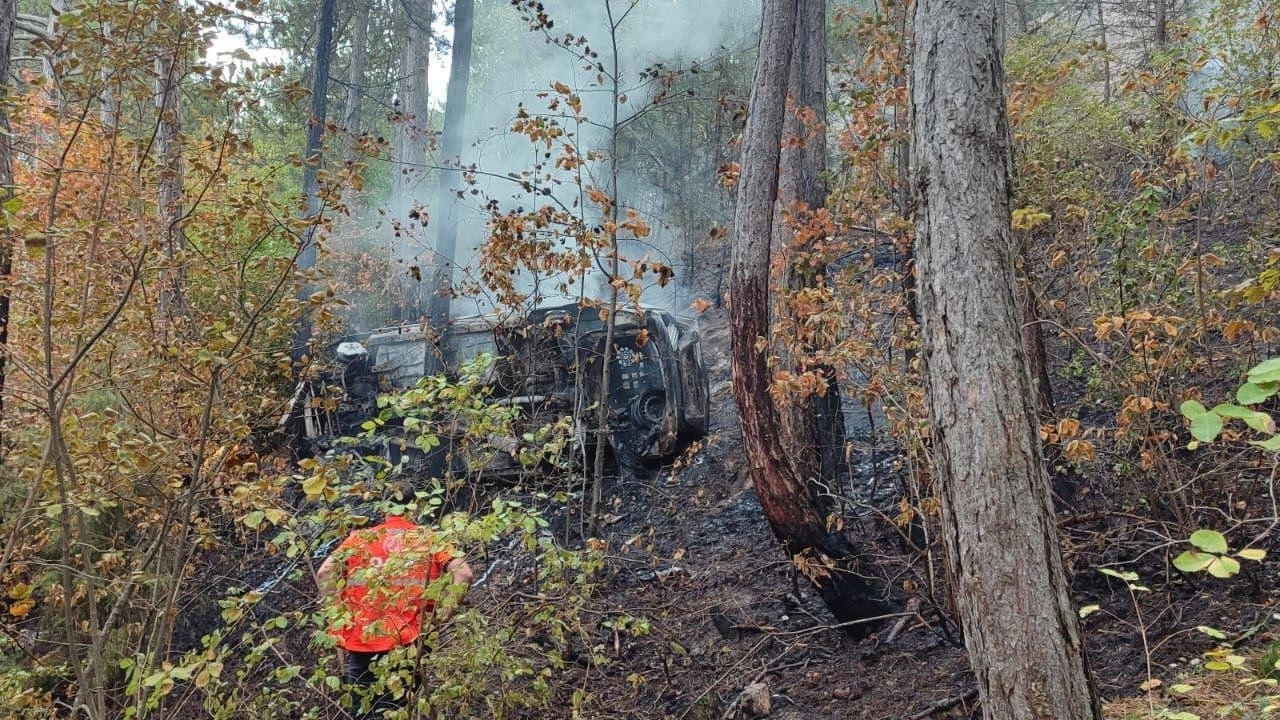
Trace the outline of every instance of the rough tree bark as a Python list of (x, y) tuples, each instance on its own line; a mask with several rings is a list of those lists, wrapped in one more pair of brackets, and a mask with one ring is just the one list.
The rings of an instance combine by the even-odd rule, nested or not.
[[(14, 237), (8, 223), (0, 223), (0, 461), (5, 455), (4, 411), (7, 370), (8, 336), (12, 281), (12, 263), (14, 248)], [(0, 0), (0, 99), (6, 98), (9, 93), (10, 62), (12, 45), (16, 24), (16, 0)], [(0, 207), (8, 202), (14, 194), (10, 124), (6, 105), (0, 105)]]
[[(311, 113), (309, 120), (303, 169), (302, 189), (307, 201), (307, 225), (296, 260), (296, 267), (305, 278), (314, 268), (317, 256), (317, 235), (322, 207), (319, 192), (319, 173), (322, 157), (322, 143), (327, 114), (327, 97), (329, 81), (335, 6), (335, 0), (321, 0), (312, 84)], [(291, 355), (296, 371), (307, 352), (311, 336), (311, 318), (309, 300), (313, 290), (310, 282), (304, 278), (297, 297), (302, 308), (297, 321)]]
[(354, 138), (360, 131), (363, 125), (362, 117), (366, 80), (368, 36), (368, 28), (370, 16), (369, 2), (357, 0), (350, 41), (351, 51), (351, 58), (348, 70), (344, 125), (345, 131), (353, 136), (348, 145), (345, 159), (352, 162), (356, 156), (356, 142)]
[[(784, 121), (780, 160), (778, 196), (779, 210), (797, 205), (811, 211), (825, 207), (828, 190), (822, 178), (826, 167), (826, 27), (825, 0), (808, 0), (798, 4), (799, 15), (794, 36), (788, 80), (787, 109)], [(791, 453), (794, 476), (805, 479), (822, 514), (829, 510), (831, 494), (823, 486), (833, 484), (843, 466), (845, 429), (839, 385), (834, 369), (829, 366), (801, 367), (804, 363), (803, 355), (816, 349), (811, 347), (795, 348), (797, 357), (789, 357), (786, 362), (798, 369), (822, 372), (826, 379), (825, 394), (795, 400), (780, 408), (784, 443), (793, 448), (813, 448), (812, 452)], [(802, 268), (792, 264), (784, 281), (786, 291), (818, 286), (826, 267), (809, 265)], [(812, 248), (795, 248), (795, 231), (776, 210), (773, 222), (773, 247), (784, 253)], [(790, 356), (792, 348), (777, 348), (781, 354)]]
[[(844, 534), (828, 531), (826, 520), (812, 497), (806, 477), (797, 476), (790, 455), (815, 452), (813, 447), (791, 447), (782, 442), (782, 418), (769, 393), (768, 341), (770, 326), (769, 266), (779, 187), (779, 166), (784, 132), (790, 66), (803, 7), (813, 0), (767, 0), (764, 4), (758, 58), (744, 138), (730, 267), (733, 384), (752, 480), (772, 530), (840, 622), (863, 619), (882, 614), (882, 605), (874, 599), (868, 583), (855, 573), (856, 555)], [(859, 624), (852, 629), (860, 633), (870, 628)]]
[(394, 173), (391, 206), (393, 220), (402, 227), (397, 232), (392, 251), (393, 264), (400, 281), (402, 306), (397, 310), (403, 321), (415, 320), (427, 310), (422, 281), (422, 266), (426, 260), (425, 229), (427, 222), (422, 182), (426, 168), (429, 139), (429, 92), (428, 71), (432, 38), (433, 0), (406, 0), (402, 2), (407, 22), (407, 38), (402, 51), (397, 98), (399, 115), (397, 119), (393, 144)]
[(160, 314), (172, 326), (178, 326), (189, 313), (186, 294), (187, 272), (185, 261), (187, 238), (182, 222), (186, 211), (183, 199), (184, 167), (181, 151), (180, 89), (185, 38), (175, 36), (172, 48), (166, 50), (156, 61), (156, 103), (158, 122), (155, 144), (160, 173), (157, 202), (158, 219), (164, 233), (164, 253), (168, 265), (159, 294)]
[[(450, 72), (447, 90), (440, 165), (451, 168), (461, 167), (462, 130), (466, 122), (467, 96), (469, 83), (473, 30), (474, 0), (456, 0), (454, 8), (454, 26)], [(456, 186), (461, 177), (459, 169), (440, 170), (434, 222), (437, 230), (428, 318), (432, 326), (443, 330), (449, 316), (452, 297), (457, 237), (457, 221), (454, 211), (456, 204)]]
[(1156, 46), (1162, 48), (1167, 44), (1168, 38), (1168, 4), (1169, 0), (1154, 0), (1154, 31), (1153, 36)]
[(1061, 559), (1040, 442), (1032, 384), (1020, 328), (1010, 216), (1011, 174), (1010, 138), (1003, 93), (1003, 0), (916, 0), (913, 81), (913, 161), (917, 199), (916, 231), (926, 388), (932, 416), (938, 489), (943, 508), (943, 534), (949, 570), (986, 719), (1095, 720), (1101, 717)]

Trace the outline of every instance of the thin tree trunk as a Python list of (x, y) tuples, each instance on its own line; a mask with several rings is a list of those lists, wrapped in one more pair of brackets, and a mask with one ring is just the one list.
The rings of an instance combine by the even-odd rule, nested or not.
[(1112, 82), (1109, 58), (1110, 52), (1108, 45), (1107, 30), (1102, 0), (1097, 0), (1096, 6), (1099, 36), (1099, 43), (1101, 47), (1104, 79), (1104, 88), (1103, 103), (1110, 103), (1112, 95)]
[[(911, 48), (910, 30), (908, 20), (908, 6), (906, 2), (900, 2), (895, 5), (894, 27), (899, 39), (898, 67), (894, 77), (894, 88), (901, 93), (902, 101), (894, 104), (894, 132), (897, 139), (896, 156), (896, 185), (894, 194), (895, 210), (898, 217), (905, 219), (911, 217), (910, 159), (909, 108), (907, 97), (907, 71)], [(911, 322), (919, 323), (917, 302), (914, 246), (905, 232), (900, 232), (895, 239), (895, 251), (898, 257), (898, 265), (904, 304)], [(908, 366), (915, 355), (914, 345), (906, 350), (905, 359)]]
[(1089, 675), (1077, 617), (1068, 594), (1040, 444), (1032, 384), (1020, 330), (1010, 218), (1011, 149), (1003, 92), (1003, 2), (988, 0), (916, 0), (912, 117), (921, 316), (927, 396), (931, 409), (938, 493), (942, 500), (944, 547), (985, 717), (994, 720), (1099, 720), (1101, 712)]
[(429, 98), (428, 69), (432, 36), (433, 0), (405, 0), (404, 5), (407, 23), (407, 39), (402, 52), (398, 89), (399, 117), (396, 125), (393, 151), (395, 163), (391, 208), (394, 221), (401, 226), (394, 241), (392, 257), (401, 288), (401, 305), (399, 312), (402, 320), (415, 320), (427, 310), (421, 280), (426, 251), (425, 240), (425, 196), (421, 187), (427, 161)]
[(1039, 301), (1033, 285), (1034, 279), (1028, 269), (1028, 262), (1024, 247), (1022, 262), (1024, 270), (1018, 282), (1019, 296), (1019, 306), (1021, 311), (1022, 337), (1028, 360), (1029, 372), (1034, 386), (1039, 418), (1046, 421), (1052, 420), (1055, 416), (1052, 382), (1048, 370), (1048, 362), (1043, 330), (1038, 311)]
[[(454, 8), (454, 26), (450, 73), (448, 82), (441, 152), (441, 166), (455, 168), (461, 166), (462, 130), (466, 122), (473, 30), (474, 0), (456, 0)], [(456, 261), (457, 228), (455, 187), (461, 178), (460, 170), (440, 170), (435, 223), (437, 231), (434, 264), (435, 271), (431, 288), (429, 318), (432, 326), (442, 330), (448, 321), (453, 291), (453, 273)]]
[(172, 326), (179, 324), (189, 313), (186, 294), (187, 274), (185, 259), (188, 244), (183, 224), (185, 209), (183, 198), (184, 166), (181, 151), (180, 92), (182, 55), (185, 44), (183, 37), (173, 37), (173, 47), (156, 60), (157, 93), (155, 102), (158, 114), (158, 125), (156, 135), (156, 150), (160, 172), (157, 205), (159, 223), (164, 233), (164, 250), (167, 266), (159, 295), (160, 315)]
[[(4, 416), (8, 345), (14, 245), (13, 233), (7, 222), (0, 229), (0, 462), (5, 458), (5, 448)], [(0, 99), (9, 95), (10, 60), (16, 21), (16, 0), (0, 0)], [(6, 105), (0, 105), (0, 208), (5, 207), (14, 195), (10, 123)]]
[[(363, 127), (362, 115), (365, 90), (367, 63), (368, 27), (370, 15), (369, 3), (362, 0), (357, 0), (355, 17), (350, 41), (351, 49), (351, 58), (348, 70), (346, 102), (344, 124), (346, 132), (353, 136), (357, 135)], [(345, 160), (352, 161), (356, 156), (356, 142), (353, 138), (348, 145)]]
[[(322, 159), (322, 143), (327, 114), (327, 103), (335, 6), (335, 0), (321, 0), (315, 57), (311, 105), (303, 169), (302, 189), (307, 201), (307, 214), (308, 222), (296, 262), (298, 272), (306, 276), (314, 269), (317, 257), (317, 235), (322, 207), (319, 192), (318, 174)], [(297, 322), (291, 356), (296, 370), (308, 351), (311, 335), (311, 319), (309, 303), (312, 287), (309, 281), (304, 280), (300, 287), (298, 299), (302, 308)]]
[[(781, 210), (793, 206), (813, 211), (825, 207), (827, 191), (823, 178), (826, 164), (826, 25), (825, 0), (803, 0), (798, 3), (799, 16), (793, 42), (788, 80), (788, 108), (784, 121), (779, 176), (778, 203), (773, 222), (773, 247), (784, 253), (811, 251), (811, 246), (796, 248), (794, 229), (785, 221)], [(776, 348), (783, 356), (792, 355), (786, 362), (798, 369), (823, 373), (827, 383), (823, 394), (795, 400), (780, 408), (784, 443), (791, 447), (807, 449), (790, 455), (793, 475), (806, 481), (821, 513), (829, 510), (830, 493), (821, 491), (834, 485), (843, 462), (844, 422), (839, 384), (834, 369), (829, 366), (804, 366), (804, 356), (818, 349), (810, 344), (795, 349), (783, 346)], [(784, 292), (817, 287), (826, 269), (806, 261), (804, 268), (793, 263), (784, 279)]]
[[(769, 392), (768, 344), (771, 301), (769, 283), (772, 232), (774, 228), (790, 64), (800, 18), (798, 0), (765, 0), (763, 11), (758, 58), (744, 138), (730, 267), (733, 386), (753, 483), (773, 532), (840, 621), (858, 620), (882, 614), (882, 605), (871, 598), (870, 586), (856, 573), (854, 552), (844, 534), (828, 532), (826, 521), (810, 494), (807, 478), (796, 476), (789, 455), (815, 449), (790, 447), (782, 442), (782, 420)], [(854, 631), (866, 631), (870, 626), (858, 625)]]
[(1167, 27), (1168, 23), (1167, 14), (1167, 6), (1168, 0), (1154, 0), (1155, 5), (1154, 10), (1155, 17), (1154, 22), (1154, 41), (1158, 48), (1163, 48), (1167, 43)]

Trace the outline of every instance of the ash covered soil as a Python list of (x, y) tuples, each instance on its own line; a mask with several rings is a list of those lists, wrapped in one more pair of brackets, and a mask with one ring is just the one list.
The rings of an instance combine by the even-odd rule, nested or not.
[[(713, 424), (710, 438), (685, 467), (613, 487), (605, 536), (610, 558), (602, 601), (608, 610), (648, 617), (652, 631), (646, 636), (618, 636), (605, 646), (613, 662), (598, 671), (590, 686), (606, 716), (622, 718), (750, 718), (762, 692), (768, 695), (768, 717), (781, 720), (855, 718), (980, 718), (973, 677), (965, 653), (952, 642), (937, 615), (922, 611), (904, 621), (887, 620), (869, 637), (856, 641), (841, 631), (803, 578), (797, 579), (768, 526), (750, 481), (729, 381), (729, 331), (726, 311), (712, 310), (702, 316), (703, 352), (711, 375)], [(1152, 676), (1169, 682), (1214, 644), (1196, 625), (1216, 627), (1233, 639), (1252, 631), (1244, 644), (1263, 647), (1276, 638), (1267, 624), (1277, 600), (1277, 564), (1271, 561), (1229, 581), (1182, 576), (1167, 565), (1173, 552), (1146, 552), (1159, 543), (1165, 525), (1125, 510), (1105, 492), (1107, 477), (1066, 478), (1081, 490), (1059, 504), (1058, 524), (1076, 606), (1099, 605), (1083, 624), (1094, 676), (1105, 703), (1140, 695), (1150, 658)], [(864, 517), (851, 528), (856, 544), (868, 550), (876, 567), (869, 571), (901, 610), (906, 564), (912, 560), (889, 523)], [(1149, 591), (1132, 597), (1124, 583), (1097, 570), (1104, 565), (1138, 572)], [(865, 486), (886, 481), (854, 477), (852, 490), (891, 515), (893, 503)]]
[[(620, 637), (605, 650), (613, 659), (592, 685), (601, 709), (618, 708), (616, 717), (685, 718), (757, 717), (763, 692), (768, 694), (768, 717), (784, 720), (835, 718), (910, 718), (937, 703), (965, 696), (973, 682), (962, 653), (936, 632), (909, 618), (890, 645), (880, 641), (897, 622), (887, 620), (875, 637), (856, 642), (842, 632), (803, 578), (798, 578), (767, 524), (750, 481), (732, 394), (729, 388), (728, 325), (725, 311), (711, 310), (702, 317), (703, 353), (711, 376), (713, 424), (710, 437), (682, 469), (666, 469), (645, 481), (627, 481), (614, 488), (605, 530), (610, 560), (603, 600), (613, 610), (649, 618), (649, 635)], [(968, 707), (960, 703), (935, 717), (968, 717)]]

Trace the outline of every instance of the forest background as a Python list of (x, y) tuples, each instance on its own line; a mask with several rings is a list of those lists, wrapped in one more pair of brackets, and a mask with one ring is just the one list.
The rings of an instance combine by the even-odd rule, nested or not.
[[(345, 700), (321, 633), (325, 610), (305, 595), (317, 560), (403, 468), (341, 456), (297, 459), (280, 427), (298, 378), (318, 371), (328, 341), (384, 325), (570, 299), (613, 313), (641, 302), (702, 318), (711, 338), (724, 326), (742, 145), (760, 24), (755, 5), (733, 2), (238, 2), (232, 5), (121, 0), (0, 3), (0, 189), (0, 518), (0, 699), (25, 717), (334, 717)], [(1280, 10), (1267, 1), (1026, 2), (1007, 6), (1006, 100), (1013, 141), (1013, 231), (1024, 339), (1067, 559), (1085, 632), (1131, 646), (1106, 699), (1140, 695), (1135, 712), (1174, 718), (1271, 707), (1278, 652), (1270, 643), (1278, 439), (1269, 414), (1280, 370), (1268, 363), (1278, 338), (1277, 164), (1280, 160)], [(919, 349), (908, 84), (912, 66), (911, 7), (891, 2), (830, 3), (825, 18), (825, 117), (796, 114), (807, 137), (822, 136), (822, 204), (787, 208), (794, 241), (777, 245), (771, 270), (771, 400), (786, 411), (832, 393), (871, 429), (844, 442), (823, 489), (824, 520), (864, 540), (881, 598), (946, 638), (957, 629), (942, 563), (931, 434)], [(489, 599), (457, 617), (436, 663), (409, 662), (404, 678), (428, 673), (414, 707), (461, 717), (628, 716), (619, 706), (644, 707), (644, 716), (713, 717), (749, 711), (738, 693), (670, 677), (689, 652), (678, 636), (662, 636), (659, 664), (630, 668), (625, 643), (654, 644), (654, 613), (607, 602), (625, 544), (605, 528), (626, 514), (603, 486), (603, 457), (576, 441), (605, 421), (587, 407), (567, 426), (545, 427), (529, 440), (529, 470), (517, 485), (475, 494), (483, 474), (467, 468), (425, 484), (410, 502), (495, 569)], [(516, 419), (488, 403), (478, 368), (385, 403), (428, 446), (448, 417), (473, 448)], [(724, 409), (720, 428), (661, 475), (682, 478), (735, 447), (736, 416)], [(208, 51), (227, 32), (279, 52), (279, 63)], [(446, 88), (426, 67), (450, 56)]]

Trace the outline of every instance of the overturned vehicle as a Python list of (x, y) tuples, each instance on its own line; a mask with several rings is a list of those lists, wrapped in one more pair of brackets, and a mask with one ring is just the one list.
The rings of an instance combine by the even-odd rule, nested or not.
[[(490, 316), (455, 317), (442, 335), (416, 324), (380, 329), (361, 339), (336, 343), (328, 370), (298, 386), (292, 405), (297, 430), (310, 453), (325, 450), (335, 438), (360, 434), (379, 410), (378, 395), (412, 388), (425, 376), (453, 373), (479, 354), (494, 356), (484, 379), (487, 402), (518, 408), (521, 428), (536, 428), (574, 417), (578, 446), (589, 451), (597, 441), (599, 403), (606, 403), (608, 422), (606, 441), (620, 470), (633, 474), (678, 455), (684, 442), (706, 435), (709, 422), (709, 390), (696, 323), (656, 308), (621, 308), (616, 312), (608, 392), (600, 391), (608, 326), (599, 309), (574, 304), (536, 309), (521, 317), (500, 320)], [(490, 437), (486, 442), (492, 452), (486, 463), (490, 471), (519, 471), (522, 431), (507, 437)], [(451, 449), (446, 441), (432, 464), (441, 463)], [(401, 442), (398, 449), (384, 445), (383, 451), (394, 455), (405, 447)]]

